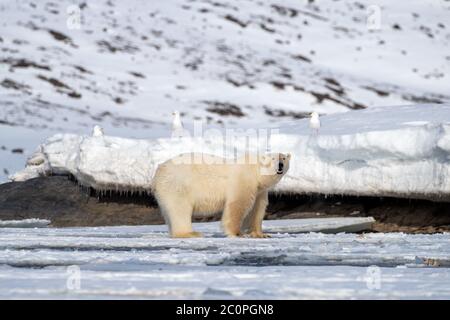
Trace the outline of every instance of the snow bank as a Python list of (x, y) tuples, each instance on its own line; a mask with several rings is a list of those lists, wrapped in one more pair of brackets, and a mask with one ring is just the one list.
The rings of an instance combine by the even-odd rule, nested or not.
[[(279, 133), (271, 135), (269, 144), (273, 152), (289, 152), (293, 155), (290, 170), (286, 176), (276, 187), (276, 191), (284, 193), (311, 193), (379, 196), (393, 196), (431, 199), (450, 200), (450, 119), (450, 105), (416, 105), (410, 106), (375, 108), (330, 115), (321, 118), (322, 126), (319, 136), (310, 135), (307, 118), (279, 126)], [(37, 153), (45, 156), (45, 162), (35, 165), (29, 163), (26, 169), (10, 177), (15, 181), (24, 180), (49, 171), (42, 168), (48, 165), (53, 173), (74, 175), (81, 184), (100, 190), (108, 189), (130, 191), (147, 191), (158, 164), (178, 154), (192, 151), (209, 153), (224, 156), (243, 151), (243, 144), (227, 145), (221, 136), (210, 136), (199, 139), (195, 138), (136, 140), (105, 136), (101, 137), (87, 137), (68, 134), (58, 134), (47, 140), (39, 149)], [(259, 141), (254, 141), (257, 148), (264, 150)]]
[(43, 219), (39, 219), (31, 218), (33, 219), (12, 220), (7, 220), (1, 221), (0, 219), (0, 228), (37, 228), (46, 227), (52, 222), (49, 220)]

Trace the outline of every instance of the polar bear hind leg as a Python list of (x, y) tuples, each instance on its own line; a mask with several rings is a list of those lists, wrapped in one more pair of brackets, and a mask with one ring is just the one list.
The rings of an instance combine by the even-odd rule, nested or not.
[(182, 196), (178, 197), (175, 195), (158, 196), (157, 200), (159, 204), (163, 215), (169, 228), (170, 235), (174, 238), (185, 238), (200, 237), (203, 235), (201, 233), (193, 231), (192, 226), (192, 217), (193, 209), (192, 205), (187, 202)]

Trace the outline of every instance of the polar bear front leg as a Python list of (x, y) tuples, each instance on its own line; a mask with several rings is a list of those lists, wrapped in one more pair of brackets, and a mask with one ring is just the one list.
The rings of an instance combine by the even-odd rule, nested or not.
[(254, 197), (241, 195), (238, 199), (234, 199), (230, 201), (227, 201), (222, 217), (222, 223), (225, 234), (229, 237), (236, 237), (241, 235), (240, 231), (244, 219), (246, 215), (250, 210), (252, 206), (254, 201)]
[(268, 192), (264, 191), (256, 197), (254, 205), (252, 209), (246, 218), (243, 227), (243, 231), (248, 232), (247, 236), (254, 238), (266, 238), (271, 236), (262, 232), (262, 222), (264, 218), (266, 212), (266, 208), (268, 204)]

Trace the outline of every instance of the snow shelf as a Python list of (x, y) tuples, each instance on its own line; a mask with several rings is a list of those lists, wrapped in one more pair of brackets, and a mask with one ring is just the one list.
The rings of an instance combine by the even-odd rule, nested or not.
[[(290, 152), (292, 156), (290, 170), (273, 191), (284, 193), (309, 193), (419, 198), (446, 201), (450, 201), (450, 105), (423, 105), (374, 108), (330, 115), (321, 117), (322, 126), (318, 135), (312, 134), (308, 126), (308, 119), (302, 119), (279, 125), (277, 133), (271, 135), (269, 142), (272, 152)], [(46, 174), (72, 174), (83, 185), (99, 190), (148, 191), (158, 164), (178, 154), (188, 152), (201, 152), (225, 156), (243, 151), (241, 144), (232, 145), (224, 144), (222, 136), (211, 136), (204, 138), (164, 138), (144, 140), (128, 139), (106, 136), (92, 137), (69, 134), (57, 134), (48, 139), (31, 158), (26, 168), (11, 177), (12, 181), (20, 181)], [(254, 145), (260, 146), (256, 140)]]

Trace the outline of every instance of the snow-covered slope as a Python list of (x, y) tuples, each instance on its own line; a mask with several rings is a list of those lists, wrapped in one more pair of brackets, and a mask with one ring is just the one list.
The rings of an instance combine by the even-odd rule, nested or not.
[[(373, 29), (373, 7), (359, 1), (260, 1), (216, 0), (128, 1), (106, 0), (91, 2), (76, 0), (55, 1), (5, 0), (0, 3), (0, 170), (17, 171), (37, 143), (55, 132), (87, 133), (95, 123), (101, 123), (110, 134), (126, 137), (154, 137), (166, 134), (172, 110), (179, 110), (187, 122), (198, 118), (217, 125), (257, 125), (301, 117), (313, 110), (323, 114), (381, 105), (397, 105), (414, 102), (450, 102), (448, 91), (450, 61), (449, 4), (439, 0), (396, 2), (387, 0), (377, 1), (381, 13), (379, 29)], [(77, 3), (80, 9), (81, 24), (77, 25)]]
[[(375, 108), (323, 116), (320, 135), (311, 133), (306, 119), (286, 123), (270, 137), (269, 144), (273, 152), (288, 152), (292, 154), (290, 170), (276, 187), (276, 191), (287, 193), (310, 193), (385, 196), (450, 200), (450, 105), (417, 105), (409, 106)], [(118, 138), (109, 136), (93, 137), (59, 134), (48, 139), (33, 156), (28, 167), (12, 176), (13, 180), (19, 181), (53, 173), (74, 175), (79, 183), (97, 190), (148, 191), (155, 171), (160, 163), (181, 153), (193, 152), (214, 154), (226, 158), (232, 158), (236, 151), (242, 153), (246, 151), (245, 147), (252, 146), (260, 152), (264, 152), (267, 146), (260, 136), (250, 136), (248, 145), (220, 135), (166, 139), (143, 140)]]
[[(44, 229), (0, 229), (0, 298), (70, 298), (75, 299), (98, 298), (131, 298), (238, 299), (443, 299), (450, 298), (450, 234), (420, 235), (408, 235), (399, 233), (343, 234), (332, 235), (319, 233), (296, 234), (276, 233), (269, 239), (224, 238), (222, 234), (212, 230), (208, 224), (194, 224), (194, 229), (205, 232), (205, 239), (168, 239), (166, 226), (156, 226)], [(265, 221), (265, 226), (271, 228), (276, 221)], [(296, 220), (300, 225), (303, 220)]]

